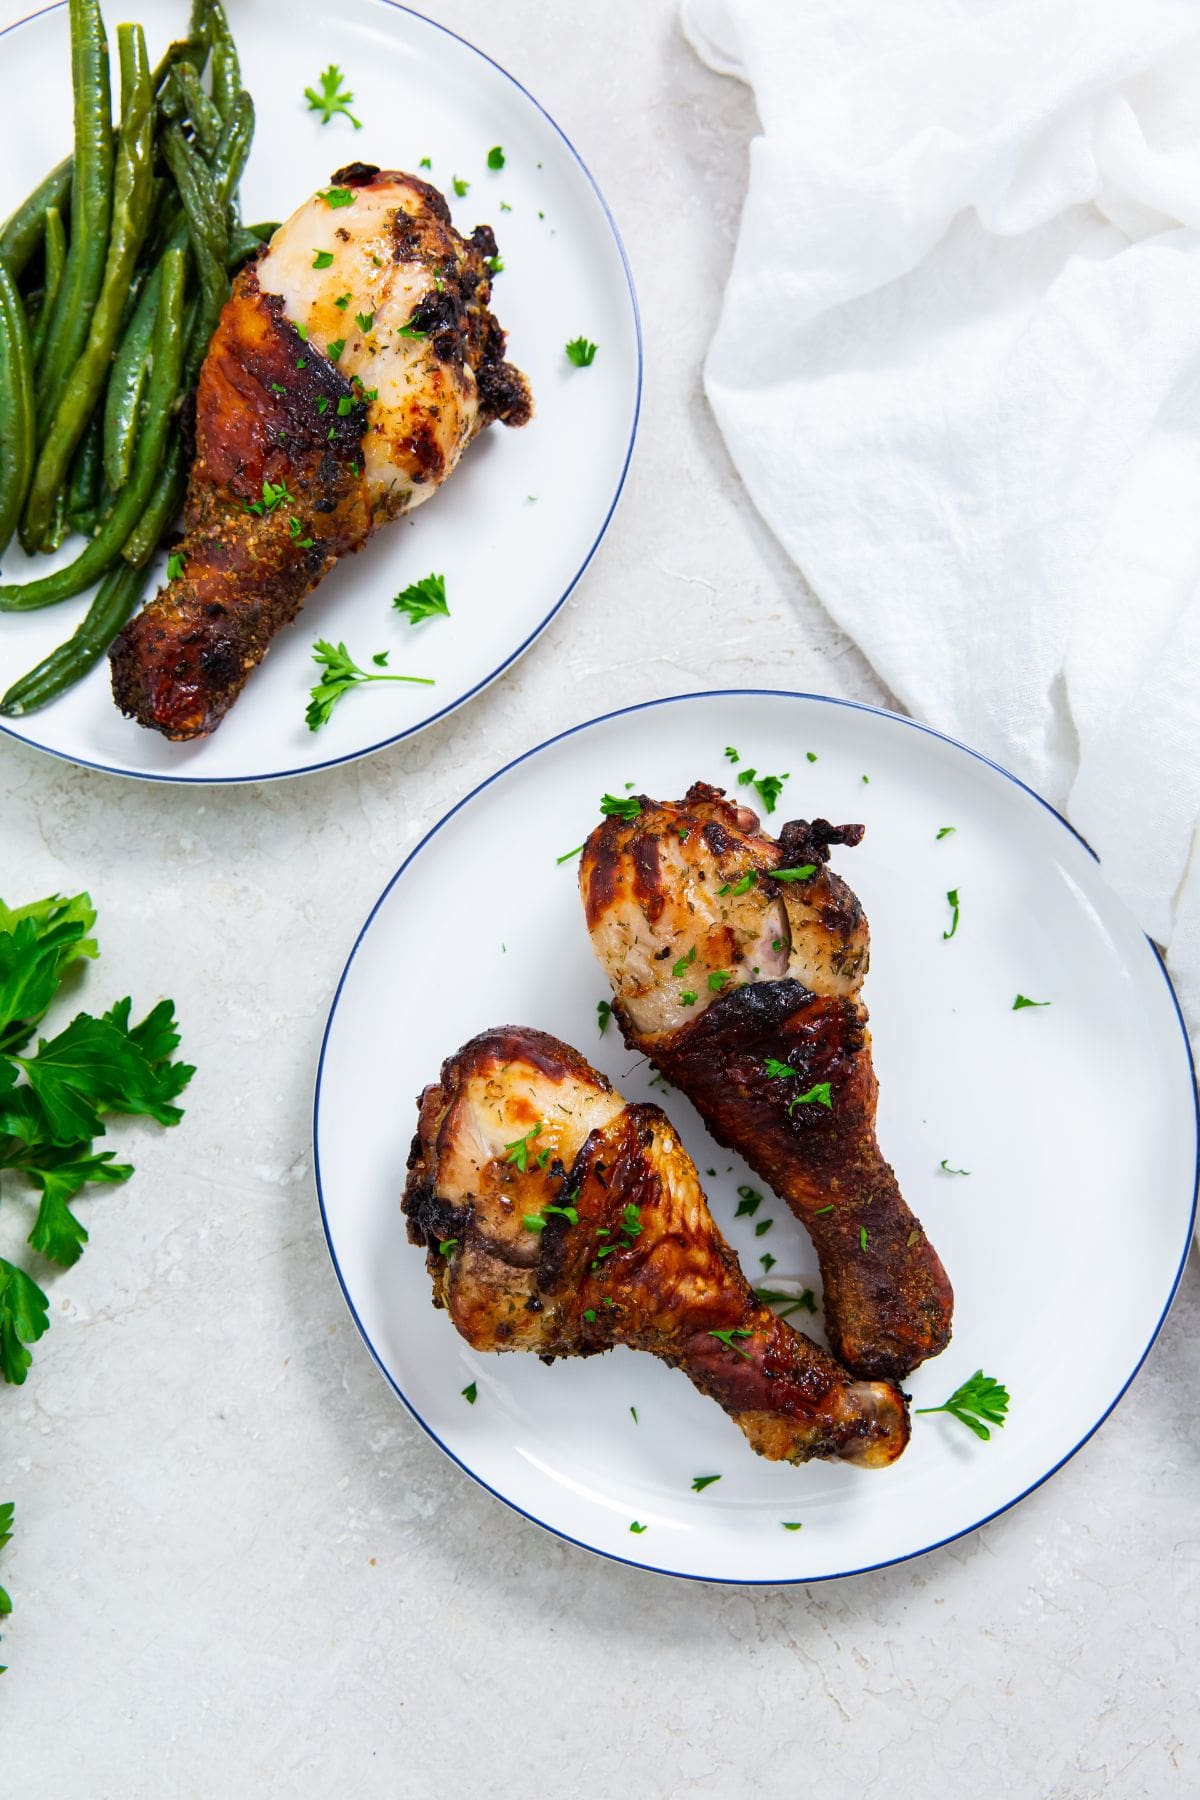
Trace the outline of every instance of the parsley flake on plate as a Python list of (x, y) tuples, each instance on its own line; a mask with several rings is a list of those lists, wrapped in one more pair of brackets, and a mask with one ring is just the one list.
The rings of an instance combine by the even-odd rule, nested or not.
[(948, 941), (954, 937), (958, 929), (960, 913), (959, 890), (957, 889), (947, 891), (946, 898), (952, 910), (952, 918), (950, 928), (943, 932), (943, 940)]
[(565, 353), (569, 361), (577, 368), (590, 366), (594, 361), (598, 349), (598, 345), (581, 336), (565, 344)]
[(1018, 993), (1015, 999), (1011, 1010), (1015, 1011), (1030, 1008), (1044, 1007), (1053, 1004), (1049, 1002), (1039, 1002)]
[(407, 615), (413, 624), (435, 616), (450, 616), (445, 589), (445, 577), (441, 574), (433, 573), (408, 586), (394, 597), (392, 604), (396, 610)]
[(487, 166), (489, 170), (498, 171), (505, 167), (506, 159), (502, 146), (496, 145), (489, 150), (487, 157)]
[(474, 1380), (461, 1390), (462, 1397), (466, 1399), (469, 1404), (474, 1405), (477, 1399), (477, 1383)]
[(331, 63), (319, 77), (320, 91), (306, 86), (304, 93), (309, 109), (321, 114), (320, 123), (325, 126), (339, 113), (347, 117), (356, 130), (361, 128), (361, 122), (351, 114), (349, 109), (354, 99), (353, 93), (349, 91), (342, 92), (341, 87), (345, 78), (337, 65)]
[(600, 809), (602, 815), (617, 817), (629, 822), (641, 815), (642, 810), (640, 801), (636, 796), (618, 797), (607, 793), (601, 798)]
[(691, 1482), (692, 1491), (699, 1493), (722, 1478), (719, 1474), (695, 1476)]

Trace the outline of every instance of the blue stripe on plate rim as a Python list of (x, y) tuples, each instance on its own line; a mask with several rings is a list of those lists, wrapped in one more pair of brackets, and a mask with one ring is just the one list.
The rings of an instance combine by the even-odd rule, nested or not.
[[(628, 286), (637, 350), (637, 377), (629, 441), (612, 499), (598, 532), (574, 576), (539, 624), (496, 669), (432, 717), (360, 750), (302, 767), (264, 774), (212, 777), (121, 768), (76, 756), (34, 741), (0, 722), (0, 733), (26, 746), (77, 766), (131, 779), (180, 785), (212, 787), (296, 778), (363, 759), (415, 735), (453, 714), (506, 672), (538, 638), (565, 603), (587, 569), (607, 531), (625, 484), (639, 425), (644, 377), (644, 349), (640, 312), (628, 257), (613, 215), (594, 177), (562, 128), (528, 90), (500, 64), (461, 35), (398, 0), (372, 0), (421, 21), (466, 47), (508, 80), (546, 120), (561, 139), (592, 188), (613, 236)], [(68, 0), (58, 0), (0, 30), (0, 38), (66, 5)]]
[(448, 1447), (411, 1403), (384, 1364), (368, 1334), (351, 1298), (334, 1248), (320, 1172), (319, 1122), (323, 1077), (330, 1034), (343, 987), (364, 938), (396, 883), (433, 838), (456, 814), (513, 769), (573, 735), (614, 719), (652, 708), (699, 700), (764, 697), (798, 700), (844, 707), (883, 718), (926, 734), (988, 766), (1029, 795), (1066, 829), (1099, 864), (1099, 858), (1085, 838), (1038, 792), (993, 759), (954, 738), (912, 718), (860, 702), (801, 691), (760, 688), (728, 688), (666, 696), (618, 708), (568, 728), (519, 755), (484, 780), (460, 800), (422, 837), (383, 889), (358, 934), (337, 985), (323, 1035), (316, 1077), (313, 1117), (314, 1169), (321, 1217), (331, 1261), (348, 1310), (380, 1372), (420, 1427), (460, 1469), (514, 1512), (562, 1540), (598, 1556), (647, 1573), (719, 1585), (766, 1587), (806, 1585), (874, 1572), (928, 1554), (970, 1534), (1010, 1510), (1048, 1481), (1085, 1445), (1115, 1409), (1135, 1379), (1158, 1336), (1179, 1286), (1197, 1220), (1197, 1196), (1200, 1191), (1200, 1098), (1197, 1094), (1195, 1062), (1179, 1002), (1159, 949), (1147, 935), (1146, 940), (1168, 990), (1179, 1027), (1191, 1082), (1193, 1106), (1194, 1166), (1191, 1211), (1180, 1260), (1158, 1320), (1127, 1379), (1107, 1407), (1069, 1452), (1019, 1494), (958, 1532), (902, 1555), (821, 1576), (803, 1575), (757, 1578), (696, 1574), (661, 1568), (583, 1542), (532, 1514), (493, 1487)]

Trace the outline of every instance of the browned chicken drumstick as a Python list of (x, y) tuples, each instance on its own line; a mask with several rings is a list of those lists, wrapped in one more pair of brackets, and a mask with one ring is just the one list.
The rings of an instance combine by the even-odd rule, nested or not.
[(858, 898), (828, 866), (830, 844), (858, 844), (864, 828), (797, 821), (784, 826), (778, 840), (762, 832), (755, 812), (724, 800), (722, 790), (697, 782), (679, 804), (641, 798), (637, 817), (608, 817), (586, 841), (580, 877), (588, 929), (616, 996), (615, 1012), (626, 1038), (693, 1102), (718, 1141), (740, 1153), (789, 1205), (811, 1234), (821, 1270), (827, 1331), (835, 1356), (859, 1376), (900, 1378), (946, 1346), (951, 1332), (952, 1291), (940, 1260), (905, 1201), (875, 1138), (877, 1091), (865, 1009), (858, 996), (868, 964), (868, 929)]
[(215, 730), (280, 630), (340, 557), (361, 548), (375, 528), (422, 503), (453, 470), (469, 440), (494, 419), (522, 426), (533, 410), (526, 378), (504, 360), (505, 335), (489, 308), (497, 243), (486, 225), (465, 240), (454, 228), (443, 195), (417, 177), (356, 163), (340, 170), (277, 231), (262, 259), (240, 271), (207, 353), (196, 393), (196, 457), (190, 474), (179, 573), (118, 637), (111, 652), (114, 695), (123, 712), (172, 739), (198, 738)]
[(443, 1064), (440, 1081), (424, 1090), (403, 1202), (410, 1240), (426, 1247), (435, 1305), (446, 1307), (458, 1331), (477, 1351), (524, 1350), (549, 1358), (595, 1354), (620, 1344), (648, 1352), (681, 1371), (729, 1414), (758, 1453), (772, 1460), (839, 1458), (868, 1468), (887, 1466), (903, 1451), (910, 1431), (906, 1400), (891, 1383), (851, 1381), (827, 1353), (759, 1304), (709, 1213), (694, 1166), (659, 1108), (627, 1104), (575, 1050), (537, 1030), (506, 1026), (477, 1036)]

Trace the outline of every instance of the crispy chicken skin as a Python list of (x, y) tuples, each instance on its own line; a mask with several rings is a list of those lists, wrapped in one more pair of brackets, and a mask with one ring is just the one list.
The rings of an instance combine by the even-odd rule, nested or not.
[(439, 1081), (423, 1091), (403, 1202), (410, 1241), (426, 1247), (435, 1305), (445, 1307), (460, 1334), (478, 1351), (525, 1350), (543, 1357), (591, 1355), (621, 1344), (650, 1353), (683, 1372), (730, 1415), (758, 1453), (771, 1460), (838, 1458), (872, 1469), (894, 1462), (909, 1438), (906, 1400), (891, 1383), (851, 1381), (827, 1353), (760, 1305), (710, 1216), (694, 1165), (657, 1107), (626, 1104), (603, 1076), (567, 1045), (534, 1029), (503, 1027), (480, 1034), (444, 1062)]
[(489, 308), (495, 239), (485, 225), (466, 240), (454, 230), (442, 194), (417, 178), (356, 163), (335, 173), (330, 191), (353, 196), (338, 207), (314, 195), (277, 231), (265, 255), (238, 274), (201, 370), (196, 399), (196, 452), (188, 484), (182, 571), (121, 633), (111, 651), (114, 695), (123, 712), (172, 739), (192, 739), (214, 731), (280, 630), (339, 558), (361, 547), (377, 526), (422, 503), (454, 469), (468, 441), (494, 419), (521, 426), (533, 410), (526, 379), (503, 359), (505, 336)]
[[(907, 1206), (874, 1133), (878, 1094), (865, 1009), (858, 997), (869, 959), (868, 928), (856, 895), (828, 865), (830, 845), (859, 843), (864, 828), (798, 820), (783, 827), (778, 841), (761, 831), (756, 813), (725, 800), (722, 790), (698, 782), (679, 804), (642, 798), (638, 818), (608, 818), (590, 834), (581, 860), (581, 892), (591, 939), (615, 993), (615, 1012), (627, 1040), (691, 1100), (718, 1141), (740, 1153), (789, 1205), (810, 1233), (821, 1266), (827, 1331), (835, 1356), (863, 1377), (899, 1379), (945, 1347), (950, 1337), (953, 1294), (942, 1264)], [(828, 1082), (830, 1103), (797, 1100)], [(810, 869), (800, 880), (780, 881), (773, 871)]]

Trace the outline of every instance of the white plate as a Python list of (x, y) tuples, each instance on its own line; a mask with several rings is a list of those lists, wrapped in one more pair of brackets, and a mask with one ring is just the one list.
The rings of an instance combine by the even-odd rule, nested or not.
[[(319, 1191), (331, 1253), (351, 1310), (378, 1365), (426, 1431), (480, 1483), (536, 1522), (592, 1550), (664, 1573), (738, 1582), (811, 1581), (911, 1557), (975, 1527), (1030, 1492), (1080, 1446), (1120, 1397), (1156, 1335), (1180, 1275), (1196, 1206), (1197, 1118), (1190, 1055), (1173, 994), (1154, 950), (1107, 888), (1087, 847), (1038, 796), (984, 758), (904, 718), (814, 696), (732, 691), (656, 702), (589, 722), (525, 755), (466, 798), (413, 852), (378, 902), (353, 949), (331, 1011), (318, 1075), (315, 1123)], [(711, 1140), (681, 1095), (654, 1090), (613, 1027), (600, 1037), (595, 1004), (609, 991), (588, 946), (572, 862), (555, 864), (595, 824), (600, 794), (634, 789), (675, 798), (697, 777), (733, 785), (726, 744), (763, 773), (791, 772), (772, 824), (797, 816), (866, 821), (865, 843), (833, 858), (865, 903), (874, 954), (866, 991), (881, 1089), (880, 1142), (945, 1263), (957, 1293), (952, 1345), (907, 1381), (917, 1407), (937, 1405), (979, 1366), (1008, 1383), (1010, 1422), (983, 1444), (947, 1415), (915, 1418), (911, 1448), (889, 1471), (767, 1464), (754, 1456), (735, 1427), (678, 1372), (624, 1349), (580, 1363), (473, 1354), (432, 1304), (423, 1253), (407, 1244), (399, 1204), (418, 1091), (473, 1032), (504, 1022), (537, 1025), (580, 1047), (630, 1099), (662, 1102), (702, 1171), (715, 1215), (753, 1276), (766, 1249), (779, 1260), (769, 1276), (814, 1280), (816, 1263), (803, 1228), (773, 1199), (753, 1219), (734, 1219), (737, 1185), (755, 1178)], [(948, 889), (960, 893), (960, 927), (948, 942)], [(721, 1481), (693, 1494), (692, 1478), (717, 1473)], [(1018, 992), (1050, 1006), (1013, 1011)]]
[[(341, 164), (357, 159), (413, 171), (425, 155), (461, 229), (492, 223), (506, 267), (495, 286), (495, 309), (509, 336), (509, 355), (530, 377), (538, 410), (526, 430), (492, 427), (471, 446), (447, 487), (407, 520), (383, 529), (360, 555), (346, 559), (309, 599), (298, 622), (283, 632), (230, 715), (209, 741), (177, 746), (121, 717), (112, 702), (106, 660), (70, 695), (28, 720), (3, 722), (5, 732), (73, 761), (143, 778), (210, 783), (288, 776), (365, 755), (433, 723), (499, 675), (537, 636), (575, 585), (604, 532), (623, 482), (637, 424), (641, 375), (640, 329), (630, 274), (614, 224), (594, 182), (559, 128), (514, 78), (448, 30), (387, 0), (317, 0), (280, 7), (279, 0), (238, 0), (229, 11), (259, 122), (241, 193), (246, 219), (284, 218)], [(60, 5), (0, 34), (0, 56), (10, 92), (37, 96), (37, 104), (10, 108), (0, 126), (0, 220), (69, 148), (71, 102), (66, 8)], [(435, 678), (434, 688), (381, 685), (348, 695), (316, 736), (304, 724), (316, 637), (343, 638), (360, 663), (386, 648), (394, 670)], [(0, 616), (0, 692), (72, 631), (88, 604), (83, 597), (38, 614)], [(338, 117), (326, 127), (305, 106), (303, 91), (334, 57), (345, 72), (363, 130)], [(451, 617), (411, 626), (389, 606), (395, 592), (432, 571), (445, 573)], [(144, 0), (135, 10), (146, 29), (152, 59), (187, 26), (188, 0)], [(592, 367), (574, 369), (563, 345), (582, 334), (600, 346)], [(5, 580), (29, 579), (30, 561), (14, 546), (2, 561)], [(487, 170), (487, 151), (499, 143), (508, 160), (500, 173)], [(452, 177), (471, 182), (465, 198), (453, 195)], [(106, 6), (110, 32), (120, 14)], [(38, 557), (38, 574), (56, 565)]]

